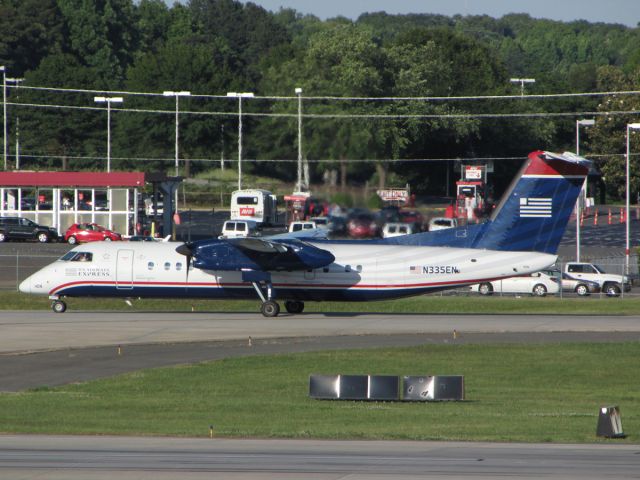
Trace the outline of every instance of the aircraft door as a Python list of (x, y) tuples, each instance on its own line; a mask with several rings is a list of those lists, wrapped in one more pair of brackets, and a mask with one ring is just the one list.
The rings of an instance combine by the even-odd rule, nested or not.
[(116, 271), (116, 289), (133, 289), (133, 268), (134, 254), (133, 250), (125, 249), (120, 249), (117, 254)]

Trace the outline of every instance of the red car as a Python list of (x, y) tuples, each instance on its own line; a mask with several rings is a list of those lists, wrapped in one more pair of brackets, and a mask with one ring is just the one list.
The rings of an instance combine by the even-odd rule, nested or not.
[(74, 244), (95, 241), (118, 241), (122, 239), (120, 234), (107, 229), (95, 223), (77, 223), (79, 224), (74, 224), (65, 232), (64, 240), (70, 244)]
[(371, 215), (365, 214), (361, 214), (350, 218), (347, 224), (348, 234), (354, 238), (366, 238), (378, 235), (378, 226), (375, 221), (375, 218)]

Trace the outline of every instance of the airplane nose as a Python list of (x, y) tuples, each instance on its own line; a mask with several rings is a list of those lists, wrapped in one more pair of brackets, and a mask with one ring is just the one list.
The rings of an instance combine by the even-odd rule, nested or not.
[(31, 293), (31, 276), (29, 276), (29, 277), (20, 283), (19, 288), (20, 292), (25, 293)]

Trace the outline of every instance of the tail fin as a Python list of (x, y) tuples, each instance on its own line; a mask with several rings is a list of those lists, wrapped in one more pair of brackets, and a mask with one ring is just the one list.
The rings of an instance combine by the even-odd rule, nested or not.
[(542, 151), (536, 151), (531, 153), (488, 221), (478, 225), (470, 225), (444, 230), (388, 239), (388, 243), (408, 245), (439, 246), (447, 246), (465, 248), (479, 248), (508, 251), (534, 251), (555, 254), (567, 225), (590, 166), (590, 161), (570, 153), (558, 154)]

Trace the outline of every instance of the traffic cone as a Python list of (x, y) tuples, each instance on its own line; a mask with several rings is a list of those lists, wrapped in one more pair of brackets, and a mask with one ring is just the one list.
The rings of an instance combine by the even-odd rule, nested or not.
[(611, 208), (609, 208), (608, 213), (608, 224), (611, 225), (612, 223), (612, 213)]
[(598, 224), (598, 210), (596, 209), (594, 214), (594, 218), (593, 223), (594, 226)]

